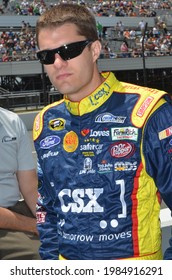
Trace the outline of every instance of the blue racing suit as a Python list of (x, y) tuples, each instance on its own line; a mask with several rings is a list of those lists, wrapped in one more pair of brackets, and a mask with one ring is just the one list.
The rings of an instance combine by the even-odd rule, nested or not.
[[(71, 260), (97, 259), (122, 259), (126, 258), (145, 259), (161, 259), (161, 233), (159, 216), (161, 199), (165, 201), (166, 205), (172, 210), (172, 109), (170, 98), (166, 92), (117, 81), (113, 73), (101, 73), (106, 79), (96, 90), (79, 102), (72, 102), (66, 98), (45, 107), (35, 118), (33, 132), (35, 147), (38, 157), (39, 195), (37, 210), (37, 222), (41, 241), (40, 254), (43, 259), (54, 259), (63, 258)], [(165, 258), (172, 259), (172, 247), (169, 247)]]

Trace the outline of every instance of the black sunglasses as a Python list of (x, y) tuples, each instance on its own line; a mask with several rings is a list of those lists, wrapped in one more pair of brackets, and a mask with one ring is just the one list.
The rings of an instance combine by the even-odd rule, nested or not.
[(85, 41), (80, 41), (64, 45), (58, 48), (39, 51), (37, 53), (37, 57), (41, 63), (46, 65), (53, 64), (55, 61), (55, 54), (58, 54), (64, 61), (69, 60), (74, 58), (78, 56), (82, 53), (84, 49), (88, 44), (92, 42), (93, 41), (87, 40), (83, 40)]

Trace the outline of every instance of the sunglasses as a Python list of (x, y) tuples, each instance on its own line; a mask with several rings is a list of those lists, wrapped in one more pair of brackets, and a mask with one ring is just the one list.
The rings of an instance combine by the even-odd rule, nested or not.
[(55, 61), (55, 55), (57, 54), (65, 61), (72, 59), (78, 56), (82, 53), (84, 49), (88, 44), (92, 42), (93, 41), (87, 40), (83, 40), (85, 41), (80, 41), (64, 45), (58, 48), (39, 51), (37, 53), (37, 57), (41, 63), (46, 65), (53, 64)]

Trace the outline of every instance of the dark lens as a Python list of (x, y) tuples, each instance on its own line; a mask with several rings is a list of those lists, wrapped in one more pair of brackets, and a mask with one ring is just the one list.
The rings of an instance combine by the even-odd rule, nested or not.
[(53, 64), (55, 60), (55, 54), (56, 52), (52, 50), (48, 50), (46, 55), (44, 64)]
[(64, 46), (60, 48), (59, 47), (59, 52), (58, 52), (62, 59), (65, 60), (69, 60), (78, 56), (81, 54), (85, 47), (89, 42), (88, 40), (86, 41), (84, 41), (72, 43), (68, 45)]
[(37, 53), (37, 56), (41, 63), (44, 64), (53, 64), (55, 59), (55, 54), (54, 50), (43, 50), (45, 51), (41, 51)]

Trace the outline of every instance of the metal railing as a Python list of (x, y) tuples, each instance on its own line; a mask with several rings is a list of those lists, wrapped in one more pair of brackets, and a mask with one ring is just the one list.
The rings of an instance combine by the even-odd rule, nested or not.
[(9, 110), (12, 110), (17, 108), (21, 110), (23, 108), (24, 110), (33, 109), (39, 109), (41, 105), (40, 98), (40, 92), (35, 92), (27, 92), (2, 94), (0, 96), (0, 106), (5, 108)]

